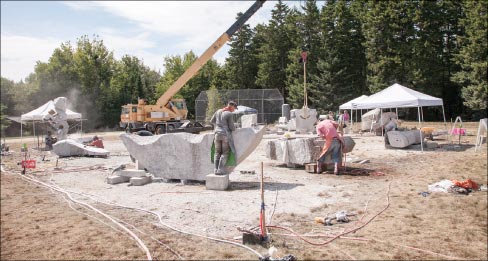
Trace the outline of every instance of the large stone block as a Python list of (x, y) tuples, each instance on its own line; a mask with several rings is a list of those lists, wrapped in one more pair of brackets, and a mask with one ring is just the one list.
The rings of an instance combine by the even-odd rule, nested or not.
[(53, 145), (53, 152), (57, 155), (61, 157), (80, 156), (90, 156), (107, 157), (110, 153), (109, 151), (104, 149), (91, 146), (84, 145), (75, 141), (71, 139), (62, 140), (57, 142)]
[(129, 182), (130, 178), (131, 177), (127, 177), (115, 175), (113, 176), (109, 176), (107, 179), (107, 183), (112, 185), (127, 182)]
[[(205, 181), (207, 173), (212, 173), (214, 167), (211, 161), (211, 149), (214, 137), (213, 133), (198, 134), (182, 133), (173, 133), (151, 136), (141, 136), (123, 133), (120, 136), (129, 153), (137, 160), (151, 173), (156, 177), (168, 179), (176, 179)], [(233, 132), (233, 138), (236, 150), (236, 164), (241, 163), (246, 157), (250, 155), (259, 144), (263, 136), (265, 130), (263, 126), (259, 126), (255, 128), (240, 128)], [(228, 172), (232, 171), (234, 167), (229, 167)]]
[(413, 144), (417, 144), (421, 143), (421, 135), (419, 130), (412, 130), (408, 131), (389, 131), (384, 135), (388, 135), (388, 140), (391, 146), (395, 148), (404, 148), (409, 146)]
[(282, 139), (272, 140), (268, 141), (267, 145), (266, 152), (268, 158), (282, 162), (288, 164), (298, 164), (303, 165), (303, 164), (312, 162), (313, 160), (314, 138), (292, 138), (290, 139)]
[(124, 169), (119, 172), (118, 175), (128, 177), (143, 177), (147, 176), (145, 171), (144, 170), (130, 169)]
[[(307, 163), (315, 162), (317, 160), (324, 145), (324, 140), (318, 137), (311, 137), (307, 138), (303, 138), (281, 139), (268, 141), (266, 149), (266, 154), (267, 158), (285, 163), (289, 165), (295, 164), (299, 165), (303, 165)], [(354, 140), (349, 136), (343, 136), (345, 144), (344, 151), (345, 153), (351, 152), (355, 145)]]
[(257, 114), (249, 114), (245, 115), (242, 115), (240, 119), (241, 120), (241, 124), (242, 128), (249, 128), (253, 127), (257, 125)]
[(296, 131), (300, 133), (312, 133), (316, 130), (314, 125), (317, 121), (317, 113), (316, 109), (304, 108), (301, 109), (296, 109), (292, 110), (294, 113), (295, 117)]
[(211, 190), (227, 190), (229, 186), (229, 175), (220, 175), (210, 174), (206, 176), (206, 189)]
[(130, 184), (134, 186), (141, 186), (152, 182), (152, 178), (151, 176), (147, 176), (145, 177), (134, 177), (130, 178)]

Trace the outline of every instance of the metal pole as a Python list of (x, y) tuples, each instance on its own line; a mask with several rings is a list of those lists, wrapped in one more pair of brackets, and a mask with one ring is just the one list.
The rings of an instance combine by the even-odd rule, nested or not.
[(22, 145), (23, 132), (23, 128), (22, 124), (23, 126), (22, 120), (20, 121), (21, 125), (21, 143)]
[(420, 107), (418, 107), (418, 112), (419, 124), (419, 128), (421, 143), (421, 151), (423, 151), (423, 140), (421, 128), (422, 126), (421, 127), (421, 122), (420, 118), (421, 120), (420, 111)]
[(307, 99), (306, 83), (306, 61), (304, 61), (304, 108), (308, 108)]

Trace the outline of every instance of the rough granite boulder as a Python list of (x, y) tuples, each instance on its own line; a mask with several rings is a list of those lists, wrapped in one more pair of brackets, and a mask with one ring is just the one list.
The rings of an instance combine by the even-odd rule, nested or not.
[(418, 144), (421, 143), (422, 138), (419, 130), (410, 130), (408, 131), (390, 131), (384, 134), (388, 136), (388, 138), (390, 145), (395, 148), (404, 148), (414, 144)]
[(61, 157), (80, 156), (88, 156), (105, 157), (109, 156), (110, 152), (108, 150), (91, 146), (88, 146), (71, 139), (62, 140), (57, 142), (53, 145), (53, 152), (57, 155)]
[[(315, 162), (318, 158), (325, 141), (318, 137), (310, 137), (308, 138), (302, 138), (282, 139), (272, 140), (268, 141), (266, 148), (266, 154), (267, 158), (285, 163), (289, 166), (294, 164), (298, 165), (302, 165)], [(351, 152), (355, 145), (354, 140), (349, 136), (344, 136), (345, 146), (344, 152)], [(330, 159), (326, 159), (327, 164)]]
[[(179, 133), (173, 133), (151, 136), (141, 136), (123, 133), (120, 137), (131, 156), (137, 160), (154, 176), (169, 179), (194, 180), (205, 181), (207, 175), (213, 172), (214, 166), (211, 160), (211, 148), (213, 143), (214, 133), (201, 134)], [(241, 163), (246, 157), (250, 155), (259, 144), (262, 139), (265, 129), (262, 125), (255, 128), (240, 128), (233, 132), (233, 138), (236, 150), (236, 164)], [(227, 169), (229, 173), (233, 170), (234, 166)]]

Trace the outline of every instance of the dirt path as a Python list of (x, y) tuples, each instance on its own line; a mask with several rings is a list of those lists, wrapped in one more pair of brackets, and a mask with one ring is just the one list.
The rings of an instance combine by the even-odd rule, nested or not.
[[(261, 160), (265, 165), (265, 198), (268, 223), (277, 227), (270, 229), (273, 246), (278, 249), (275, 258), (291, 254), (301, 260), (348, 259), (477, 259), (487, 260), (487, 192), (475, 191), (468, 195), (435, 193), (423, 197), (418, 193), (426, 191), (428, 185), (444, 179), (471, 180), (487, 185), (487, 156), (485, 143), (480, 153), (474, 153), (474, 136), (463, 137), (461, 145), (449, 144), (447, 140), (435, 140), (441, 146), (422, 152), (418, 150), (385, 150), (381, 136), (353, 136), (357, 146), (348, 157), (370, 160), (365, 164), (348, 163), (349, 171), (341, 176), (326, 174), (318, 175), (305, 172), (303, 168), (289, 169), (279, 162), (268, 160), (265, 155), (266, 142), (272, 136), (267, 136), (253, 154), (235, 169), (231, 177), (232, 184), (229, 191), (208, 191), (202, 183), (181, 184), (177, 182), (157, 182), (140, 187), (105, 184), (104, 179), (117, 164), (130, 162), (129, 155), (116, 135), (100, 135), (111, 154), (110, 158), (64, 158), (58, 160), (59, 171), (54, 170), (56, 156), (46, 153), (32, 152), (31, 157), (38, 160), (37, 172), (31, 172), (27, 176), (57, 185), (64, 189), (84, 194), (85, 196), (72, 194), (74, 198), (90, 204), (111, 215), (140, 237), (147, 246), (154, 259), (258, 259), (257, 255), (245, 248), (204, 238), (210, 237), (240, 244), (242, 234), (236, 228), (253, 229), (259, 224), (259, 173)], [(102, 216), (75, 203), (68, 204), (66, 195), (29, 182), (21, 176), (17, 164), (21, 155), (14, 153), (1, 159), (6, 171), (1, 173), (1, 259), (144, 259), (148, 256), (124, 230)], [(349, 223), (324, 226), (314, 222), (314, 217), (330, 216), (342, 209), (354, 214)], [(149, 210), (161, 215), (163, 223), (147, 213), (116, 207), (112, 203)], [(267, 248), (251, 245), (253, 249), (263, 255), (267, 253)], [(334, 235), (358, 229), (328, 243)], [(239, 170), (255, 170), (256, 174), (241, 174)], [(86, 195), (91, 196), (108, 204), (97, 203)], [(13, 143), (13, 151), (21, 145)], [(300, 235), (294, 234), (286, 229), (291, 229)]]

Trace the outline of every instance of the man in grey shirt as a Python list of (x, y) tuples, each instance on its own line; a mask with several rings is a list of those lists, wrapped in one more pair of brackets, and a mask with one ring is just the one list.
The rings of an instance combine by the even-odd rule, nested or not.
[(231, 147), (233, 148), (231, 132), (235, 130), (234, 120), (232, 112), (237, 108), (237, 104), (233, 101), (229, 101), (226, 107), (218, 110), (214, 113), (210, 121), (214, 126), (214, 131), (215, 135), (214, 140), (215, 147), (214, 164), (214, 173), (218, 175), (226, 175), (225, 165), (227, 161)]

